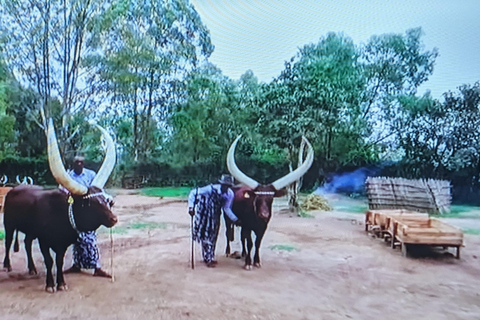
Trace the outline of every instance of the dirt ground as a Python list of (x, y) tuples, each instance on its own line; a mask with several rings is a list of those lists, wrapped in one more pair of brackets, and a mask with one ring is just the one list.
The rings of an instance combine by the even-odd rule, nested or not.
[[(94, 277), (87, 273), (65, 275), (70, 291), (51, 294), (44, 292), (45, 273), (39, 247), (33, 249), (39, 275), (30, 277), (26, 271), (25, 250), (12, 254), (13, 272), (0, 271), (0, 319), (287, 319), (480, 319), (480, 236), (466, 235), (461, 259), (456, 261), (450, 253), (431, 253), (426, 256), (403, 258), (399, 249), (392, 250), (385, 243), (364, 234), (363, 215), (339, 211), (325, 212), (311, 212), (312, 218), (291, 217), (285, 210), (285, 198), (274, 201), (274, 214), (263, 242), (261, 252), (262, 268), (247, 271), (242, 268), (243, 261), (224, 257), (225, 242), (223, 225), (217, 247), (218, 266), (214, 269), (206, 268), (201, 262), (201, 249), (196, 245), (194, 271), (190, 266), (190, 220), (186, 211), (187, 203), (179, 199), (164, 199), (139, 196), (124, 190), (111, 190), (116, 196), (115, 211), (120, 220), (113, 233), (114, 243), (113, 266), (115, 281)], [(103, 265), (108, 271), (111, 267), (110, 232), (102, 227), (98, 233)], [(348, 200), (337, 197), (330, 199), (333, 204)], [(67, 267), (72, 263), (70, 250), (65, 262)], [(0, 258), (4, 256), (3, 242), (0, 248)], [(233, 248), (240, 249), (238, 241)]]

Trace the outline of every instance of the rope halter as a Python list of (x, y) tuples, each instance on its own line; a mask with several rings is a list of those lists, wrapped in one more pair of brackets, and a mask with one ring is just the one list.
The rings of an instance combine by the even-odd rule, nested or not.
[[(68, 213), (69, 221), (73, 229), (76, 231), (80, 238), (82, 237), (82, 232), (78, 230), (73, 212), (73, 207), (74, 199), (70, 194), (67, 199), (67, 203), (69, 204), (68, 209)], [(88, 194), (82, 197), (83, 200), (87, 200), (96, 197), (103, 196), (109, 209), (112, 207), (113, 203), (113, 197), (110, 195), (104, 192), (100, 192), (96, 193)]]

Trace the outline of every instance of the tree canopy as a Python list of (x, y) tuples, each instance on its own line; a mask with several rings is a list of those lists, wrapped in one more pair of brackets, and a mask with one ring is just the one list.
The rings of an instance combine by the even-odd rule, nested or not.
[[(366, 43), (356, 44), (348, 35), (333, 32), (320, 36), (318, 42), (301, 45), (294, 56), (286, 58), (283, 70), (269, 83), (259, 82), (254, 73), (248, 69), (239, 79), (231, 79), (208, 60), (215, 48), (208, 30), (189, 0), (145, 1), (119, 0), (42, 1), (30, 0), (1, 0), (0, 45), (0, 119), (3, 129), (0, 133), (0, 164), (5, 164), (6, 159), (45, 161), (45, 140), (42, 136), (46, 118), (54, 119), (64, 157), (68, 158), (81, 151), (95, 162), (102, 152), (94, 143), (98, 134), (92, 131), (87, 121), (94, 120), (106, 127), (116, 138), (119, 156), (117, 178), (129, 174), (149, 175), (153, 184), (181, 182), (192, 173), (200, 180), (225, 171), (225, 156), (230, 143), (241, 133), (243, 137), (236, 152), (240, 167), (258, 180), (268, 182), (288, 172), (288, 166), (297, 162), (301, 136), (306, 136), (314, 145), (315, 161), (304, 183), (306, 189), (321, 184), (326, 173), (395, 160), (392, 174), (409, 177), (430, 177), (443, 178), (477, 187), (480, 174), (480, 145), (475, 131), (479, 121), (479, 84), (462, 84), (445, 93), (442, 101), (431, 98), (429, 94), (418, 96), (416, 91), (433, 73), (438, 50), (424, 48), (421, 28), (413, 28), (402, 34), (374, 34)], [(454, 180), (456, 175), (468, 178)]]

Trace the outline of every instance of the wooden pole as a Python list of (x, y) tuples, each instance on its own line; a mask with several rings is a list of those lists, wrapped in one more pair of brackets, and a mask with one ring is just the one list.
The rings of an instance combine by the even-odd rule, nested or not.
[(191, 265), (192, 271), (195, 268), (194, 263), (194, 253), (195, 249), (193, 235), (194, 230), (193, 227), (193, 214), (191, 217), (191, 236), (190, 234), (191, 242)]
[(111, 255), (110, 260), (111, 276), (111, 280), (112, 284), (115, 280), (114, 275), (114, 270), (113, 255), (114, 251), (113, 240), (113, 228), (110, 228), (110, 240), (111, 250), (110, 251)]

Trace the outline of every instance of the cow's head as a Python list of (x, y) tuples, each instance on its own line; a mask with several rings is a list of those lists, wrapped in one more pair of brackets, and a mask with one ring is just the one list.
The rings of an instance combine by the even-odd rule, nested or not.
[(101, 224), (107, 227), (113, 227), (118, 221), (117, 217), (111, 212), (114, 202), (113, 197), (104, 192), (103, 190), (95, 186), (89, 187), (86, 195), (72, 195), (73, 199), (74, 199), (73, 204), (75, 212), (79, 212), (75, 216), (77, 226), (80, 231), (85, 231), (97, 229)]
[(82, 216), (84, 219), (77, 224), (80, 229), (88, 230), (97, 229), (93, 226), (105, 225), (107, 227), (111, 227), (117, 223), (117, 217), (110, 211), (113, 204), (112, 197), (103, 192), (103, 188), (110, 175), (113, 170), (116, 159), (115, 145), (111, 137), (106, 130), (96, 124), (96, 127), (101, 131), (106, 147), (106, 155), (104, 161), (97, 174), (92, 182), (89, 188), (77, 182), (69, 176), (64, 167), (61, 159), (52, 119), (50, 119), (48, 124), (47, 133), (47, 139), (48, 157), (50, 169), (56, 181), (71, 193), (73, 200), (74, 206), (77, 210), (81, 210), (84, 214), (77, 215), (77, 219)]
[(313, 162), (314, 154), (312, 146), (306, 138), (302, 137), (308, 147), (308, 152), (305, 161), (295, 170), (272, 183), (267, 185), (262, 185), (253, 179), (244, 174), (236, 165), (234, 155), (236, 146), (241, 136), (239, 136), (232, 144), (227, 155), (227, 166), (229, 171), (235, 179), (246, 186), (246, 187), (238, 189), (236, 192), (236, 199), (240, 199), (247, 203), (251, 203), (258, 218), (259, 218), (267, 222), (271, 219), (271, 208), (274, 197), (279, 197), (285, 195), (286, 193), (285, 187), (301, 178), (309, 169)]

